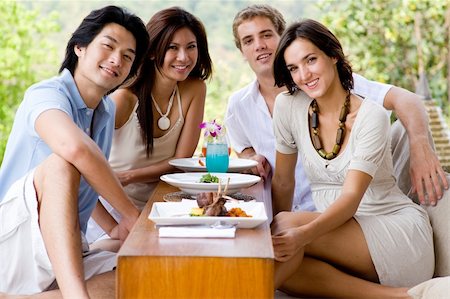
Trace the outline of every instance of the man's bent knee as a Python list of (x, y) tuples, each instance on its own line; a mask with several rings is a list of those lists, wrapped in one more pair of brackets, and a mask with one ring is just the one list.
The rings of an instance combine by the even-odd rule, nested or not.
[(56, 185), (61, 186), (67, 186), (67, 188), (74, 188), (78, 189), (81, 177), (79, 171), (70, 163), (63, 159), (59, 156), (55, 154), (51, 154), (47, 159), (37, 166), (34, 175), (34, 184), (37, 194), (39, 200), (41, 199), (41, 195), (43, 191)]

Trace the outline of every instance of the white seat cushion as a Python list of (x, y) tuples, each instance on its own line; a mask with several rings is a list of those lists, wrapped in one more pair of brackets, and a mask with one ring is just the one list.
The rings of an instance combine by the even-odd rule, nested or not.
[(414, 299), (448, 299), (450, 295), (450, 277), (437, 277), (439, 278), (434, 278), (424, 282), (408, 290), (408, 294)]
[[(435, 258), (435, 271), (434, 276), (437, 277), (450, 276), (450, 190), (446, 190), (443, 196), (436, 206), (423, 206), (428, 213), (433, 230)], [(447, 179), (450, 183), (450, 175), (447, 175)], [(450, 293), (447, 294), (448, 298), (450, 298)]]

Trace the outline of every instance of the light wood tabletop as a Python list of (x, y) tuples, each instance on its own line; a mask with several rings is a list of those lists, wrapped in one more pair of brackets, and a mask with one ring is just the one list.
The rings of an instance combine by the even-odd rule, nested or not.
[(159, 238), (157, 229), (152, 221), (148, 219), (153, 202), (162, 201), (165, 193), (180, 191), (164, 182), (160, 182), (149, 200), (135, 225), (118, 253), (117, 280), (116, 290), (117, 298), (171, 298), (273, 298), (274, 294), (273, 286), (274, 257), (271, 239), (269, 224), (265, 223), (253, 229), (237, 229), (235, 238), (228, 239), (210, 238)]

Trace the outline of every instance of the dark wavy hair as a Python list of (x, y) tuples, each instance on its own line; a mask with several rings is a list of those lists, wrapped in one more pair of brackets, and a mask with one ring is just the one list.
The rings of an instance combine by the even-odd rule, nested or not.
[(116, 6), (107, 6), (97, 10), (93, 10), (87, 17), (85, 17), (79, 26), (72, 35), (67, 45), (65, 57), (59, 70), (61, 73), (66, 67), (73, 75), (77, 66), (78, 58), (74, 51), (74, 46), (87, 47), (92, 41), (101, 31), (107, 24), (114, 23), (120, 25), (133, 34), (136, 41), (136, 52), (134, 61), (129, 74), (125, 80), (135, 76), (141, 64), (143, 58), (147, 50), (149, 42), (149, 38), (144, 24), (140, 18), (124, 9)]
[(197, 78), (203, 80), (209, 79), (212, 74), (212, 62), (209, 53), (206, 32), (204, 26), (200, 20), (190, 13), (179, 7), (172, 7), (160, 11), (153, 15), (146, 26), (150, 39), (150, 45), (146, 56), (143, 62), (141, 70), (133, 82), (127, 88), (137, 96), (139, 102), (137, 113), (143, 139), (146, 144), (147, 155), (151, 154), (153, 147), (153, 113), (152, 108), (151, 93), (155, 80), (156, 72), (162, 69), (164, 63), (165, 55), (176, 31), (183, 28), (188, 28), (195, 35), (197, 43), (198, 55), (197, 63), (189, 75), (190, 78)]
[(299, 88), (294, 82), (285, 62), (284, 55), (286, 48), (290, 46), (295, 39), (299, 38), (303, 38), (308, 40), (312, 43), (329, 57), (337, 59), (337, 69), (342, 86), (347, 91), (353, 90), (353, 79), (351, 66), (344, 54), (340, 43), (333, 33), (320, 23), (311, 19), (307, 19), (302, 21), (291, 24), (282, 35), (274, 59), (273, 69), (275, 81), (275, 85), (279, 87), (286, 86), (290, 94), (295, 93)]

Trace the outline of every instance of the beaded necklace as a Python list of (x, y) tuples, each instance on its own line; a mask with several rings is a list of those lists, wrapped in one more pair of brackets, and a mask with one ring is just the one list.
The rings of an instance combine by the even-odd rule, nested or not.
[(336, 143), (333, 148), (331, 152), (328, 153), (324, 150), (320, 139), (318, 125), (319, 127), (319, 119), (318, 115), (319, 111), (319, 108), (315, 99), (311, 103), (310, 108), (311, 106), (312, 112), (309, 121), (310, 126), (312, 131), (311, 139), (314, 147), (321, 157), (328, 160), (334, 159), (338, 154), (341, 148), (345, 135), (345, 124), (347, 116), (350, 110), (350, 93), (348, 93), (345, 101), (340, 113), (339, 120), (339, 126), (337, 130)]

